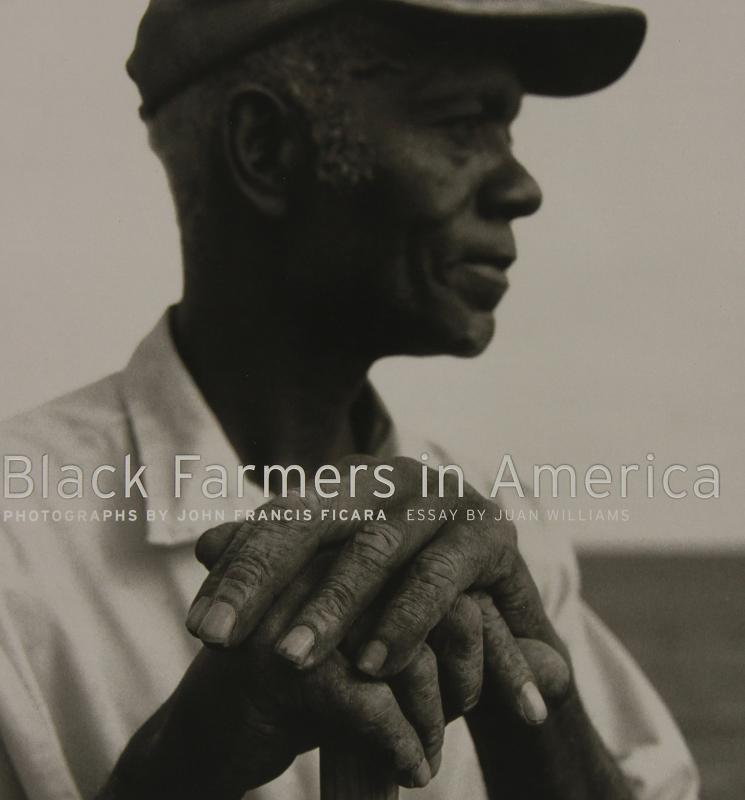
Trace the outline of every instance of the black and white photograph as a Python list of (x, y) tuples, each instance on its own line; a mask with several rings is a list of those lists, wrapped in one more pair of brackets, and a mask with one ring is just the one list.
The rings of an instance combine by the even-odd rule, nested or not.
[(739, 800), (745, 796), (745, 430), (745, 223), (745, 6), (741, 0), (629, 0), (629, 5), (581, 0), (136, 0), (123, 2), (4, 0), (0, 6), (0, 371), (0, 800)]

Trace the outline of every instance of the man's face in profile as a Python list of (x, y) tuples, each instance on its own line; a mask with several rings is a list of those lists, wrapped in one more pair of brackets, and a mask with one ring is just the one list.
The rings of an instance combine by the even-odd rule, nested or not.
[(517, 256), (511, 220), (537, 211), (541, 200), (539, 187), (511, 153), (510, 126), (519, 112), (523, 92), (512, 70), (492, 57), (457, 51), (410, 59), (405, 70), (385, 72), (370, 79), (357, 80), (345, 93), (346, 137), (364, 143), (369, 176), (336, 192), (320, 190), (306, 207), (313, 241), (306, 251), (314, 266), (299, 281), (312, 281), (309, 293), (320, 303), (344, 304), (355, 320), (355, 338), (383, 355), (396, 353), (474, 355), (485, 349), (495, 332), (494, 310), (508, 287), (506, 271)]

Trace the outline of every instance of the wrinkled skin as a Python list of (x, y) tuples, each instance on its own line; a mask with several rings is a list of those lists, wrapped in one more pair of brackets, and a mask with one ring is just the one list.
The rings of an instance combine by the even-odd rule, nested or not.
[[(171, 766), (163, 783), (141, 778), (142, 764), (130, 767), (125, 753), (119, 772), (120, 783), (103, 797), (135, 794), (142, 799), (178, 792), (180, 797), (240, 798), (246, 790), (262, 785), (280, 775), (301, 752), (351, 736), (403, 786), (424, 786), (439, 768), (445, 723), (476, 708), (485, 678), (491, 712), (515, 719), (512, 724), (523, 725), (514, 715), (513, 700), (504, 692), (502, 650), (503, 625), (487, 594), (461, 595), (412, 655), (408, 665), (387, 681), (370, 679), (354, 667), (353, 655), (373, 621), (375, 609), (361, 619), (354, 630), (314, 668), (299, 671), (277, 653), (277, 644), (287, 626), (313, 594), (339, 553), (337, 548), (317, 554), (280, 595), (250, 635), (229, 651), (205, 647), (192, 664), (173, 696), (163, 708), (154, 738), (170, 743), (157, 751), (159, 761)], [(569, 676), (561, 657), (542, 642), (519, 640), (520, 653), (535, 670), (537, 684), (550, 701), (559, 703), (564, 696)], [(204, 536), (199, 551), (207, 567), (224, 554), (234, 535), (227, 525)], [(192, 731), (210, 732), (194, 738)], [(490, 652), (484, 664), (484, 645)]]
[[(627, 800), (631, 796), (580, 705), (565, 649), (548, 618), (510, 524), (493, 522), (497, 506), (468, 487), (464, 499), (449, 489), (440, 506), (484, 510), (488, 524), (406, 522), (401, 510), (419, 504), (419, 463), (399, 458), (395, 499), (377, 503), (389, 511), (386, 524), (273, 524), (229, 526), (204, 534), (200, 555), (211, 571), (189, 614), (188, 628), (207, 644), (172, 697), (131, 742), (114, 773), (109, 793), (113, 798), (189, 797), (233, 798), (281, 773), (297, 754), (336, 734), (371, 745), (401, 783), (423, 785), (437, 769), (444, 717), (466, 713), (491, 797)], [(539, 187), (512, 154), (509, 128), (519, 109), (522, 91), (511, 69), (497, 60), (459, 50), (448, 54), (447, 70), (424, 56), (406, 72), (361, 82), (344, 98), (351, 136), (363, 137), (374, 164), (370, 180), (345, 192), (316, 179), (306, 142), (298, 142), (282, 103), (252, 88), (234, 99), (230, 128), (225, 133), (235, 183), (252, 213), (234, 231), (216, 279), (212, 259), (185, 254), (190, 278), (175, 321), (178, 349), (238, 453), (259, 465), (298, 463), (310, 471), (322, 463), (337, 463), (355, 449), (348, 411), (371, 364), (382, 355), (441, 353), (475, 356), (489, 344), (495, 329), (493, 311), (507, 288), (505, 272), (517, 256), (510, 222), (538, 210)], [(293, 496), (271, 502), (282, 507), (318, 509), (358, 502)], [(246, 363), (251, 365), (262, 392), (246, 392)], [(236, 343), (247, 361), (238, 363)]]
[[(442, 508), (475, 508), (490, 512), (484, 523), (446, 522), (401, 523), (403, 508), (417, 502), (421, 466), (410, 459), (393, 460), (395, 491), (391, 500), (372, 500), (374, 458), (354, 455), (338, 466), (343, 475), (348, 464), (366, 464), (370, 469), (356, 478), (355, 493), (386, 511), (389, 521), (370, 523), (318, 522), (322, 508), (337, 511), (355, 506), (348, 481), (335, 500), (295, 494), (269, 502), (266, 507), (296, 512), (312, 509), (312, 522), (226, 524), (203, 535), (197, 553), (211, 571), (194, 604), (187, 625), (208, 643), (243, 649), (248, 644), (273, 646), (247, 684), (262, 697), (271, 697), (264, 675), (289, 675), (273, 666), (279, 659), (300, 669), (297, 688), (306, 702), (289, 709), (281, 705), (271, 708), (272, 732), (262, 746), (270, 750), (272, 737), (286, 744), (286, 758), (304, 748), (286, 739), (301, 717), (323, 709), (336, 711), (336, 727), (345, 727), (344, 714), (331, 700), (338, 690), (340, 669), (354, 693), (372, 686), (384, 693), (384, 682), (358, 683), (363, 673), (390, 681), (404, 714), (417, 727), (431, 769), (437, 766), (442, 739), (442, 697), (448, 719), (475, 708), (485, 675), (489, 708), (505, 719), (505, 729), (544, 722), (546, 710), (540, 691), (552, 705), (561, 703), (568, 689), (570, 677), (564, 650), (544, 614), (538, 593), (517, 549), (513, 525), (493, 522), (498, 507), (468, 487), (462, 501), (452, 493), (438, 501)], [(418, 773), (416, 761), (423, 751), (413, 746), (393, 760), (396, 772), (416, 774), (415, 783), (426, 782), (426, 770)], [(313, 649), (300, 653), (292, 649), (296, 630), (313, 632)], [(221, 625), (226, 604), (236, 612), (229, 630)], [(386, 657), (372, 664), (370, 654), (379, 652), (382, 642)], [(323, 563), (308, 576), (306, 564), (317, 565)]]
[[(484, 627), (492, 654), (500, 652), (501, 627), (490, 598), (485, 594), (461, 595), (429, 635), (428, 642), (418, 646), (407, 666), (386, 682), (367, 678), (354, 667), (354, 655), (375, 613), (365, 614), (353, 631), (314, 668), (298, 671), (277, 653), (277, 643), (295, 614), (307, 603), (335, 559), (335, 552), (319, 553), (282, 594), (246, 641), (231, 653), (206, 648), (192, 669), (213, 671), (210, 683), (224, 688), (220, 694), (224, 707), (215, 709), (215, 694), (209, 698), (210, 712), (220, 719), (225, 733), (216, 750), (216, 761), (224, 763), (226, 752), (235, 754), (227, 760), (232, 776), (244, 775), (238, 783), (242, 789), (260, 785), (282, 773), (297, 754), (348, 734), (358, 737), (402, 785), (420, 785), (426, 781), (427, 768), (435, 775), (439, 766), (445, 723), (475, 708), (482, 690)], [(561, 702), (570, 676), (560, 656), (549, 647), (533, 640), (520, 640), (519, 649), (536, 668), (537, 682), (552, 703)], [(492, 707), (511, 717), (511, 699), (501, 691), (500, 676), (501, 665), (490, 656), (487, 661)], [(226, 527), (209, 535), (201, 547), (207, 564), (231, 539)], [(181, 691), (189, 692), (188, 674)], [(224, 726), (226, 718), (235, 720), (234, 726)], [(249, 761), (244, 756), (249, 749), (253, 756)], [(425, 757), (429, 766), (421, 768)]]
[[(398, 353), (475, 355), (484, 350), (494, 334), (494, 309), (507, 288), (506, 271), (518, 254), (510, 223), (516, 218), (534, 213), (541, 206), (541, 189), (512, 153), (510, 127), (519, 110), (523, 93), (513, 74), (501, 63), (454, 52), (448, 69), (426, 58), (404, 74), (381, 75), (377, 80), (360, 82), (346, 98), (350, 136), (364, 139), (373, 162), (372, 179), (344, 192), (315, 181), (304, 187), (288, 244), (286, 275), (282, 279), (298, 323), (309, 331), (326, 330), (323, 320), (333, 323), (333, 333), (344, 330), (358, 353), (374, 358)], [(312, 309), (312, 319), (303, 320)]]

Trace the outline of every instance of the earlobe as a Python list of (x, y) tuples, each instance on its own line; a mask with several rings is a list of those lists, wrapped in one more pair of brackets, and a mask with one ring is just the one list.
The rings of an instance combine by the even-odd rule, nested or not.
[(276, 95), (263, 87), (255, 85), (245, 85), (231, 95), (227, 106), (224, 128), (224, 144), (229, 167), (238, 189), (261, 213), (276, 217), (282, 216), (287, 210), (293, 175), (297, 168), (300, 147), (297, 128), (293, 125), (289, 109)]

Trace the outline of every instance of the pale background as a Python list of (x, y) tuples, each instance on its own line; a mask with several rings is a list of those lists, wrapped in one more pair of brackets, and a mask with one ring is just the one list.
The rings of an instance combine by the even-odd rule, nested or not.
[[(745, 548), (740, 498), (745, 481), (742, 410), (744, 404), (745, 268), (745, 104), (743, 99), (745, 6), (742, 0), (643, 0), (652, 25), (646, 47), (634, 71), (610, 92), (575, 101), (529, 100), (515, 132), (519, 153), (542, 184), (546, 199), (542, 213), (517, 227), (522, 254), (512, 273), (513, 288), (499, 311), (499, 337), (486, 355), (471, 362), (396, 360), (376, 370), (377, 383), (400, 421), (431, 433), (455, 450), (494, 468), (506, 451), (528, 472), (534, 462), (569, 462), (582, 469), (591, 464), (643, 463), (647, 452), (655, 452), (658, 465), (715, 463), (722, 472), (722, 498), (716, 502), (633, 499), (595, 503), (594, 508), (629, 508), (629, 524), (563, 524), (585, 547)], [(0, 416), (4, 417), (118, 369), (180, 287), (177, 234), (166, 186), (136, 114), (137, 95), (122, 70), (145, 2), (2, 0), (0, 7), (0, 255), (4, 277), (0, 299)]]

